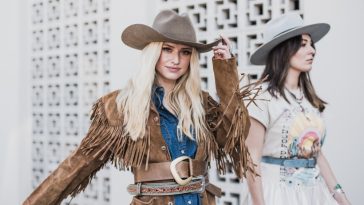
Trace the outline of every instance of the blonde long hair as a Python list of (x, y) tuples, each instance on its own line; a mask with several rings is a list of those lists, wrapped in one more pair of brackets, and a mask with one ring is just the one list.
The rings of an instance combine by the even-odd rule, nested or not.
[[(134, 140), (140, 139), (144, 137), (150, 110), (152, 90), (156, 75), (155, 68), (161, 52), (163, 42), (152, 42), (145, 47), (142, 51), (141, 70), (129, 81), (126, 86), (119, 94), (116, 101), (120, 112), (122, 112), (124, 118), (123, 125), (125, 130), (125, 134), (130, 136)], [(200, 80), (198, 54), (193, 47), (191, 56), (189, 69), (176, 83), (170, 94), (166, 96), (171, 104), (171, 108), (177, 115), (179, 122), (177, 129), (177, 135), (180, 140), (183, 132), (189, 138), (198, 142), (205, 139), (208, 132), (205, 123), (205, 112), (203, 108), (202, 101), (201, 83)]]

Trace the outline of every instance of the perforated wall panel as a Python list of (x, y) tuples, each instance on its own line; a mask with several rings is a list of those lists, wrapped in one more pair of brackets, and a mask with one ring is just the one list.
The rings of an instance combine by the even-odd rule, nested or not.
[[(56, 168), (59, 163), (73, 151), (84, 136), (89, 126), (89, 112), (93, 103), (96, 99), (109, 91), (110, 72), (110, 50), (109, 46), (110, 32), (110, 0), (32, 0), (31, 5), (31, 37), (32, 101), (33, 123), (32, 171), (33, 175), (32, 184), (34, 188)], [(72, 200), (68, 199), (64, 200), (61, 204), (84, 205), (91, 205), (110, 204), (110, 175), (108, 166), (103, 171), (99, 172), (85, 192)]]

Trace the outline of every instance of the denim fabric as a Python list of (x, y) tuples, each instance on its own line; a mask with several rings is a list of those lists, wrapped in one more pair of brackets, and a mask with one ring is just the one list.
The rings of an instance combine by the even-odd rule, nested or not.
[[(177, 133), (178, 118), (166, 109), (163, 105), (164, 89), (161, 87), (153, 87), (153, 101), (159, 113), (160, 117), (160, 122), (161, 132), (164, 139), (168, 147), (168, 149), (172, 159), (177, 158), (181, 156), (188, 156), (194, 158), (196, 153), (197, 147), (196, 142), (190, 139), (184, 134), (181, 141), (178, 140)], [(180, 195), (174, 195), (175, 205), (200, 205), (200, 194), (182, 194)]]

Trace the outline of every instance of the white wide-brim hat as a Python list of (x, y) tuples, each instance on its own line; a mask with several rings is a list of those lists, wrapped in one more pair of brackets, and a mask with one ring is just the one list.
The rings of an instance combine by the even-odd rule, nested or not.
[(307, 25), (304, 25), (303, 19), (301, 18), (299, 14), (292, 13), (290, 14), (286, 14), (274, 19), (270, 20), (266, 25), (263, 35), (263, 39), (264, 43), (253, 52), (250, 58), (250, 62), (255, 65), (264, 65), (270, 52), (274, 47), (278, 45), (284, 41), (296, 36), (304, 34), (310, 34), (311, 40), (315, 43), (328, 33), (330, 29), (330, 25), (326, 23), (319, 23)]

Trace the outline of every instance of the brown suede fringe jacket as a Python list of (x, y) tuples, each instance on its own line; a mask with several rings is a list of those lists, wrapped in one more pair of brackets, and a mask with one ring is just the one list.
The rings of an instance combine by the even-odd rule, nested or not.
[[(85, 189), (95, 175), (106, 163), (111, 162), (118, 168), (123, 170), (148, 169), (148, 163), (172, 161), (167, 149), (160, 149), (167, 146), (162, 136), (159, 121), (159, 115), (155, 107), (152, 103), (146, 129), (146, 136), (140, 140), (134, 141), (123, 132), (123, 118), (118, 111), (116, 101), (119, 91), (115, 91), (100, 98), (93, 106), (91, 117), (92, 122), (87, 134), (77, 149), (60, 164), (56, 170), (41, 183), (25, 201), (23, 205), (58, 205), (69, 195), (74, 196)], [(239, 89), (239, 82), (235, 57), (227, 60), (213, 60), (213, 64), (217, 93), (221, 102), (217, 103), (206, 92), (202, 93), (207, 125), (210, 131), (206, 140), (198, 143), (195, 160), (208, 161), (215, 159), (219, 173), (225, 173), (226, 166), (232, 166), (237, 176), (242, 179), (248, 169), (253, 171), (249, 154), (245, 144), (250, 125), (248, 113), (243, 101), (249, 91), (248, 89), (243, 90)], [(130, 204), (135, 205), (144, 204), (157, 205), (165, 204), (173, 200), (173, 196), (136, 196)], [(215, 194), (207, 190), (202, 193), (202, 205), (208, 205), (215, 204)]]

